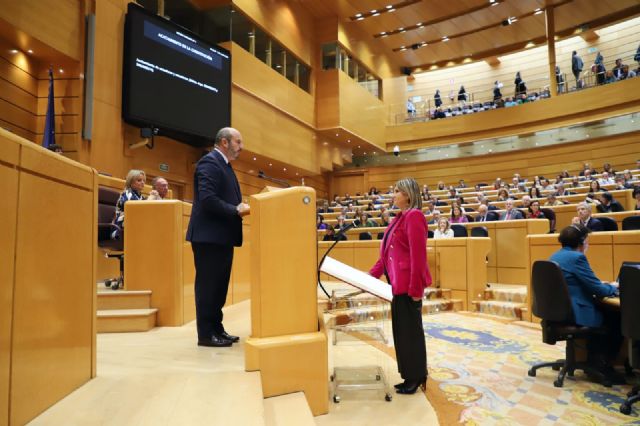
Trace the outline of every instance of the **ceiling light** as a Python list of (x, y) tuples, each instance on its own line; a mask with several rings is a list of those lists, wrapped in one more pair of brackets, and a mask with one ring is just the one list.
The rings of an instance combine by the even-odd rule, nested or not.
[(339, 133), (336, 133), (336, 137), (340, 136), (339, 135)]
[(286, 168), (282, 168), (284, 169), (282, 170), (286, 172), (288, 170)]
[(17, 51), (19, 50), (14, 49), (10, 50), (10, 52), (11, 54), (15, 54), (19, 52)]
[(64, 71), (61, 67), (59, 70), (60, 73), (64, 73)]
[(399, 29), (398, 27), (398, 31), (403, 31), (404, 29), (404, 27), (400, 27)]
[(33, 50), (32, 49), (28, 49), (28, 51), (26, 51), (30, 54), (33, 54)]
[(492, 4), (496, 3), (496, 0), (489, 0), (489, 3)]
[(497, 6), (498, 4), (499, 3), (495, 2), (490, 5), (492, 6)]
[(349, 140), (348, 138), (347, 143), (350, 143), (350, 139)]
[(442, 36), (442, 41), (444, 42), (448, 42), (449, 40), (450, 39), (446, 36), (444, 36), (443, 38)]
[(354, 16), (357, 18), (358, 18), (362, 16), (362, 13), (359, 13)]
[(388, 12), (390, 13), (395, 11), (395, 9), (389, 9)]
[(361, 16), (362, 17), (358, 17), (357, 20), (360, 21), (358, 20), (362, 20), (365, 18)]
[(384, 35), (387, 33), (383, 31), (383, 32), (380, 33), (380, 35)]
[(272, 163), (269, 163), (269, 166), (272, 166)]
[(258, 159), (255, 157), (253, 157), (253, 161), (256, 161)]
[(326, 142), (323, 142), (323, 145), (326, 146), (328, 145), (328, 142), (324, 141)]
[(375, 13), (371, 16), (376, 17), (374, 16), (378, 16), (381, 14), (379, 13)]
[(371, 13), (375, 13), (378, 11), (375, 9), (370, 11)]
[(360, 148), (360, 145), (356, 146), (359, 148)]
[(387, 9), (391, 9), (394, 7), (391, 5), (387, 5), (386, 7)]

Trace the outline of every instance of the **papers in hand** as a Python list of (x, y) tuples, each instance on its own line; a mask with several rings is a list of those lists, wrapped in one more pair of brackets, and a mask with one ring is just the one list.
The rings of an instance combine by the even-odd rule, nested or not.
[(321, 271), (366, 292), (374, 295), (390, 302), (392, 298), (392, 293), (390, 285), (348, 265), (340, 262), (330, 257), (326, 257), (321, 269)]

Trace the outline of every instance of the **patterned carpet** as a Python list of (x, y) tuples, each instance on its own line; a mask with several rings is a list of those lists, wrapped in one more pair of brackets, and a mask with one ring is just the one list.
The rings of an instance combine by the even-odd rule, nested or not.
[[(564, 358), (564, 344), (548, 345), (541, 342), (540, 331), (511, 323), (470, 314), (458, 313), (445, 313), (424, 317), (429, 369), (429, 378), (426, 396), (435, 408), (441, 425), (459, 424), (472, 425), (599, 425), (640, 424), (640, 405), (636, 406), (630, 416), (619, 414), (619, 407), (631, 386), (616, 386), (608, 388), (589, 382), (582, 372), (576, 372), (576, 379), (566, 378), (564, 388), (555, 388), (552, 383), (557, 373), (548, 368), (539, 370), (536, 378), (528, 377), (527, 372), (530, 365), (540, 362)], [(391, 341), (388, 345), (375, 345), (392, 356), (394, 352)]]

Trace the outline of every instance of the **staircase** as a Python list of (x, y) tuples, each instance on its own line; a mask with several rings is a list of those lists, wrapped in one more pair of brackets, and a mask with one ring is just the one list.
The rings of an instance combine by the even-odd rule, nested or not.
[(156, 317), (157, 309), (151, 307), (151, 290), (133, 291), (120, 290), (115, 291), (99, 286), (97, 296), (97, 333), (104, 333), (127, 332), (141, 332), (150, 330), (156, 326)]
[[(359, 292), (355, 291), (350, 293), (349, 297), (329, 300), (326, 304), (326, 310), (333, 311), (332, 325), (343, 325), (390, 319), (390, 304), (378, 298), (366, 293), (356, 294)], [(426, 288), (425, 295), (423, 300), (422, 315), (434, 314), (449, 311), (457, 311), (463, 309), (463, 303), (461, 299), (451, 299), (451, 289)]]
[(483, 300), (477, 300), (472, 302), (477, 312), (485, 314), (497, 316), (514, 320), (522, 320), (527, 311), (527, 290), (525, 285), (510, 285), (489, 283), (483, 294)]

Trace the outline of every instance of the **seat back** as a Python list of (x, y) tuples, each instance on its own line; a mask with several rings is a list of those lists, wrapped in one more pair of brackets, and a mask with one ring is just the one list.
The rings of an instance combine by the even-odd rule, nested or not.
[(604, 232), (605, 231), (616, 231), (618, 230), (618, 226), (615, 220), (611, 218), (607, 217), (597, 217), (598, 220), (602, 223)]
[(630, 216), (623, 219), (622, 224), (622, 230), (640, 230), (640, 215), (638, 216)]
[(434, 238), (434, 231), (430, 230), (428, 230), (427, 233), (427, 237), (430, 238)]
[(478, 227), (473, 227), (471, 230), (471, 237), (488, 237), (488, 231), (486, 227), (480, 226), (476, 226)]
[(462, 225), (456, 224), (452, 224), (451, 227), (454, 233), (454, 237), (467, 237), (468, 233), (466, 227)]
[(550, 228), (549, 233), (555, 233), (556, 223), (556, 215), (553, 209), (549, 208), (541, 208), (542, 213), (543, 213), (548, 220), (549, 222), (549, 226)]
[(359, 240), (372, 240), (372, 234), (369, 232), (361, 232), (359, 235)]
[(382, 240), (384, 236), (384, 232), (379, 232), (377, 235), (377, 239), (380, 240)]
[(98, 246), (105, 248), (118, 251), (123, 251), (124, 240), (122, 237), (117, 240), (111, 238), (112, 233), (119, 228), (112, 224), (115, 217), (116, 208), (116, 204), (120, 196), (119, 192), (111, 188), (99, 186), (98, 191)]
[(637, 308), (640, 304), (640, 268), (633, 266), (622, 266), (619, 277), (620, 293), (620, 305), (622, 334), (626, 337), (636, 340), (640, 340), (640, 309)]
[(499, 219), (499, 214), (493, 211), (489, 211), (487, 214), (487, 221), (498, 221)]
[(561, 323), (574, 323), (574, 318), (568, 288), (561, 269), (557, 263), (550, 261), (540, 260), (533, 263), (531, 279), (533, 296), (532, 303), (532, 313), (536, 316), (547, 321)]

